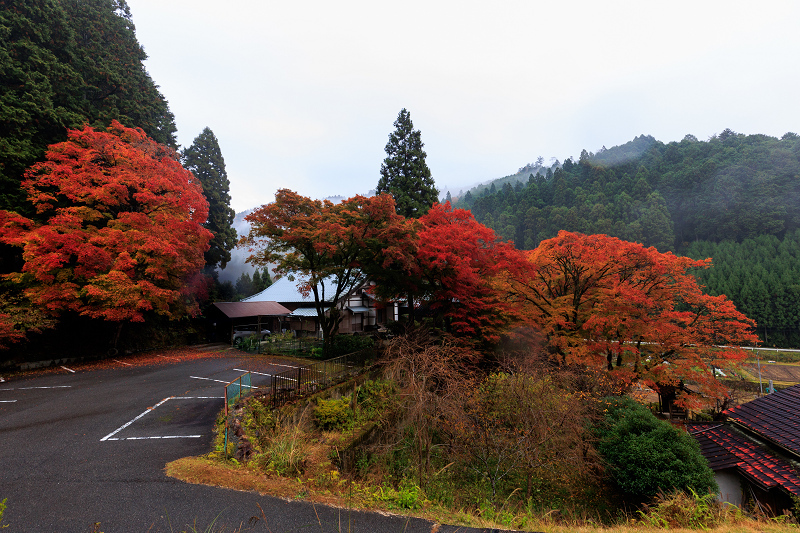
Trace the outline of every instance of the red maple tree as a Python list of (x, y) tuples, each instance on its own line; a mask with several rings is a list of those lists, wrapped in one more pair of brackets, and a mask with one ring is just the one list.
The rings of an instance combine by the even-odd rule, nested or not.
[(446, 320), (449, 329), (461, 337), (491, 342), (498, 340), (499, 335), (510, 319), (508, 301), (491, 280), (515, 261), (519, 253), (510, 242), (501, 242), (493, 230), (476, 221), (470, 211), (452, 208), (449, 203), (433, 205), (430, 210), (417, 221), (409, 221), (410, 231), (405, 239), (399, 239), (383, 250), (383, 262), (370, 278), (377, 281), (379, 294), (406, 298), (409, 303), (410, 322), (414, 320), (414, 309), (417, 305), (428, 308), (433, 314)]
[[(724, 388), (715, 378), (715, 368), (726, 368), (745, 359), (746, 353), (738, 347), (759, 342), (753, 331), (755, 323), (738, 311), (724, 295), (712, 296), (704, 294), (691, 270), (711, 267), (711, 260), (694, 260), (604, 235), (586, 235), (561, 231), (557, 237), (542, 242), (539, 247), (527, 254), (527, 262), (505, 276), (502, 284), (531, 321), (543, 331), (552, 354), (562, 363), (575, 363), (617, 371), (656, 387), (690, 381), (704, 394), (714, 397), (725, 396)], [(683, 397), (684, 404), (692, 403), (696, 398)]]
[(69, 131), (67, 141), (50, 146), (45, 161), (36, 164), (27, 171), (22, 186), (38, 214), (35, 221), (11, 212), (0, 212), (0, 241), (21, 248), (24, 262), (21, 272), (6, 276), (26, 286), (24, 294), (36, 307), (53, 314), (69, 310), (89, 317), (118, 322), (143, 321), (146, 313), (151, 311), (174, 318), (196, 313), (198, 309), (194, 291), (202, 284), (198, 277), (211, 234), (201, 226), (207, 216), (208, 205), (194, 176), (181, 166), (176, 153), (147, 137), (141, 129), (126, 128), (115, 120), (106, 131), (96, 131), (90, 127)]

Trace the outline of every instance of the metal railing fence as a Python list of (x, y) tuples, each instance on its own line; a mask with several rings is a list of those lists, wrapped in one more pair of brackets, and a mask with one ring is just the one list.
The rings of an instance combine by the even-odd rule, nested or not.
[(227, 417), (230, 406), (247, 394), (251, 393), (253, 388), (252, 383), (252, 376), (250, 372), (246, 372), (225, 386), (225, 397), (226, 401), (225, 408), (225, 412)]
[(325, 388), (361, 372), (375, 355), (374, 349), (370, 348), (341, 356), (277, 374), (273, 376), (271, 388), (266, 391), (272, 408), (277, 408), (302, 395), (314, 392)]
[(323, 342), (321, 339), (305, 337), (286, 339), (269, 338), (263, 341), (255, 337), (245, 339), (242, 343), (235, 345), (238, 350), (250, 353), (304, 356), (310, 355), (314, 349), (322, 350)]

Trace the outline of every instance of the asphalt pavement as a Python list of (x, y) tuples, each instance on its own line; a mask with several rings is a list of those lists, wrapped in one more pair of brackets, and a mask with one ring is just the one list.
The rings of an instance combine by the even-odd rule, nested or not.
[[(141, 367), (127, 366), (122, 362), (112, 368), (60, 372), (0, 382), (0, 500), (8, 499), (3, 524), (9, 524), (7, 532), (105, 532), (260, 531), (276, 533), (307, 531), (322, 532), (473, 532), (482, 530), (452, 526), (438, 527), (430, 521), (334, 508), (297, 501), (287, 501), (258, 494), (184, 483), (164, 475), (164, 464), (179, 458), (207, 453), (211, 449), (213, 424), (223, 404), (224, 384), (252, 368), (252, 358), (234, 356)], [(254, 386), (269, 380), (270, 368), (261, 361), (253, 380)], [(276, 366), (274, 372), (286, 370)]]

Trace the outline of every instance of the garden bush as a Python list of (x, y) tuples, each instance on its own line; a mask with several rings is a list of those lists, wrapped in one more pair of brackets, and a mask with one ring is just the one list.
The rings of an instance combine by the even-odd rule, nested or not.
[(329, 431), (342, 431), (347, 429), (351, 424), (353, 417), (353, 413), (350, 407), (350, 398), (342, 398), (340, 399), (318, 399), (317, 404), (314, 410), (314, 419), (317, 426), (321, 429)]
[(691, 489), (702, 495), (718, 490), (713, 474), (707, 462), (700, 452), (698, 443), (687, 433), (665, 421), (657, 419), (648, 409), (628, 397), (602, 399), (606, 408), (604, 418), (595, 430), (598, 437), (598, 450), (606, 463), (611, 478), (621, 491), (630, 498), (641, 501), (675, 490), (687, 491)]

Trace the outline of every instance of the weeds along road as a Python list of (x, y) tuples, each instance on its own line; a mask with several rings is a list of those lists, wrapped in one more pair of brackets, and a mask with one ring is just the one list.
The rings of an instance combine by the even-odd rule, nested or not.
[[(137, 366), (124, 359), (104, 364), (0, 381), (0, 500), (8, 499), (3, 524), (9, 524), (8, 532), (79, 532), (102, 531), (106, 533), (204, 531), (213, 522), (213, 531), (259, 531), (281, 533), (296, 531), (341, 532), (430, 532), (434, 525), (427, 521), (329, 508), (302, 502), (290, 502), (253, 493), (187, 484), (165, 476), (164, 465), (171, 460), (210, 452), (213, 424), (223, 404), (224, 384), (252, 368), (257, 361), (244, 357), (219, 357), (164, 360), (156, 365)], [(258, 371), (268, 375), (269, 365), (259, 359)], [(467, 529), (446, 526), (437, 531), (471, 531)]]

